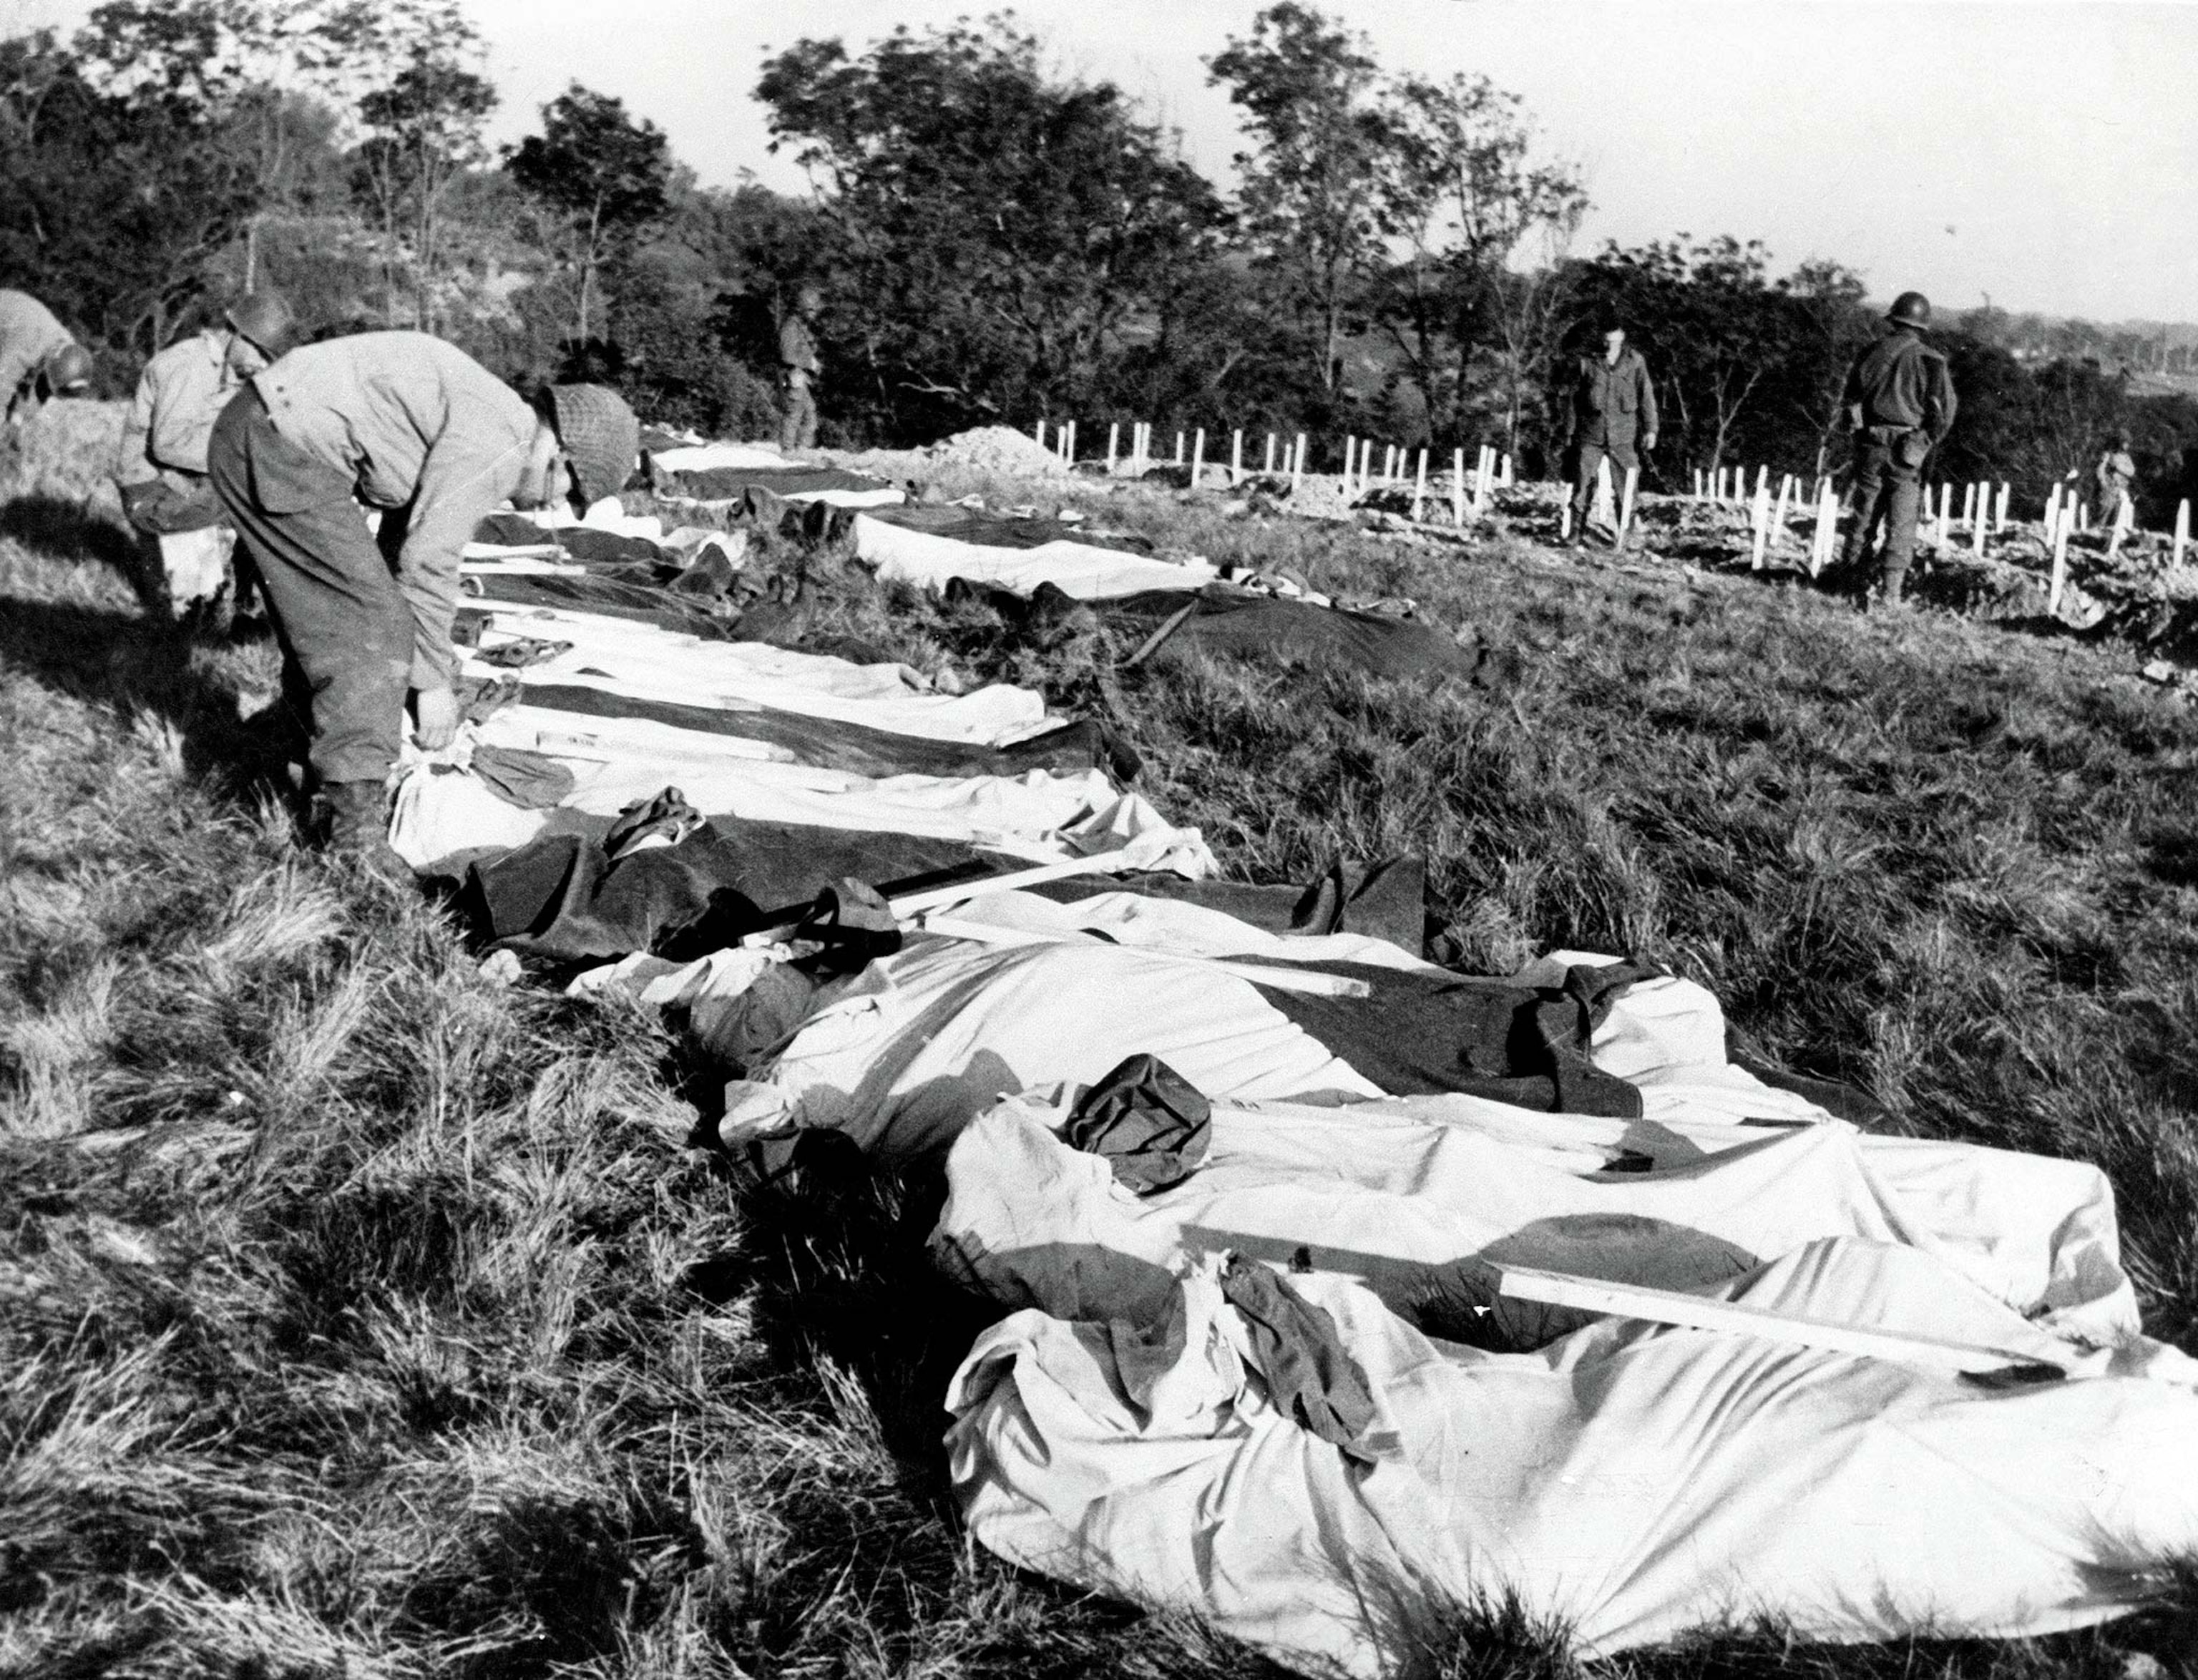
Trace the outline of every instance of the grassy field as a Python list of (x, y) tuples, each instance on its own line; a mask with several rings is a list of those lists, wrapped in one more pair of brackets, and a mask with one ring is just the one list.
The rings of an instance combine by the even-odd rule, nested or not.
[[(929, 1186), (825, 1169), (759, 1193), (689, 1145), (698, 1071), (650, 1016), (493, 984), (429, 905), (293, 852), (286, 781), (261, 706), (276, 681), (267, 644), (188, 645), (146, 615), (99, 475), (116, 412), (65, 404), (0, 483), (0, 1672), (26, 1676), (1238, 1676), (1270, 1672), (1258, 1658), (1191, 1627), (1020, 1576), (964, 1543), (945, 1500), (939, 1393), (982, 1313), (928, 1276)], [(1059, 706), (1108, 714), (1147, 757), (1148, 792), (1247, 878), (1300, 876), (1335, 852), (1424, 855), (1435, 917), (1472, 967), (1502, 970), (1552, 945), (1633, 952), (1711, 985), (1753, 1053), (1867, 1088), (1902, 1129), (2084, 1156), (2112, 1174), (2151, 1328), (2189, 1346), (2198, 1334), (2197, 722), (2121, 654), (2023, 639), (1933, 613), (1871, 619), (1810, 592), (1568, 560), (1521, 543), (1424, 549), (1132, 491), (1108, 499), (1105, 517), (1216, 558), (1259, 558), (1341, 593), (1397, 595), (1521, 656), (1515, 685), (1440, 691), (1188, 656), (1127, 673), (1104, 625), (1073, 621), (1041, 648), (988, 612), (886, 596), (830, 551), (810, 559), (811, 633), (857, 637), (931, 670), (1040, 683)], [(1802, 1652), (1761, 1630), (1613, 1665), (1636, 1675), (2145, 1676), (2185, 1660), (2187, 1623), (2162, 1613), (2048, 1642)], [(1567, 1672), (1558, 1643), (1496, 1619), (1467, 1619), (1431, 1666), (1457, 1677)]]

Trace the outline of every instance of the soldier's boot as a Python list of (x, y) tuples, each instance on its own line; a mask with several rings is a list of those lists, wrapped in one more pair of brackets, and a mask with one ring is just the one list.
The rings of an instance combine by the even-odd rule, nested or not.
[(325, 849), (330, 856), (351, 860), (371, 875), (394, 884), (410, 885), (414, 879), (411, 869), (388, 843), (388, 804), (386, 786), (381, 782), (329, 782), (320, 790), (320, 801), (326, 813)]

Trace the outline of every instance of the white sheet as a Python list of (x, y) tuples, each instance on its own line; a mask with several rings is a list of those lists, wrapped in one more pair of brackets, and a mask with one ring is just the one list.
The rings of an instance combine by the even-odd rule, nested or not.
[(1195, 590), (1218, 578), (1218, 570), (1202, 562), (1179, 564), (1064, 540), (1025, 549), (985, 547), (858, 515), (853, 521), (858, 557), (874, 567), (881, 580), (905, 582), (937, 592), (956, 578), (1003, 588), (1026, 596), (1048, 581), (1078, 600), (1096, 600), (1161, 590)]
[[(1187, 1281), (1188, 1344), (1155, 1381), (1123, 1367), (1108, 1328), (1020, 1311), (980, 1337), (949, 1390), (951, 1472), (972, 1534), (1001, 1556), (1090, 1587), (1188, 1611), (1305, 1668), (1370, 1676), (1413, 1670), (1446, 1640), (1443, 1606), (1517, 1597), (1532, 1618), (1567, 1628), (1582, 1654), (1595, 1656), (1769, 1614), (1806, 1640), (1876, 1640), (1909, 1634), (2030, 1635), (2104, 1619), (2160, 1590), (2159, 1566), (2198, 1546), (2198, 1393), (2176, 1382), (2119, 1375), (1998, 1392), (1891, 1363), (1733, 1336), (1606, 1320), (1535, 1354), (1486, 1354), (1423, 1337), (1348, 1279), (1311, 1273), (1294, 1282), (1331, 1317), (1369, 1380), (1395, 1455), (1364, 1466), (1280, 1415), (1248, 1367), (1244, 1326), (1220, 1296), (1207, 1264)], [(1754, 1306), (2011, 1346), (2044, 1357), (2066, 1349), (1927, 1253), (1857, 1238), (1806, 1243), (1724, 1292)]]

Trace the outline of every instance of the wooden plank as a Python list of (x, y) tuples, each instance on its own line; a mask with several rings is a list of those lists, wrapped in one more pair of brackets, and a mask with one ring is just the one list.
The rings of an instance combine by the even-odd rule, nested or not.
[(1644, 1322), (1771, 1340), (1877, 1358), (1958, 1375), (2018, 1374), (2040, 1381), (2066, 1379), (2067, 1368), (2014, 1350), (1949, 1340), (1915, 1332), (1888, 1330), (1776, 1311), (1744, 1303), (1710, 1299), (1644, 1285), (1616, 1283), (1538, 1268), (1502, 1264), (1498, 1288), (1502, 1296)]

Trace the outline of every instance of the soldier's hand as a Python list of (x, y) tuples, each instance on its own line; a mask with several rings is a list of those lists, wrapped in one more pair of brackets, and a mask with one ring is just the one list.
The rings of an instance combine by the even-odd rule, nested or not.
[(447, 687), (422, 689), (416, 691), (414, 703), (417, 726), (415, 735), (416, 743), (424, 751), (437, 752), (449, 746), (455, 736), (461, 717), (454, 692)]
[(1656, 445), (1657, 434), (1652, 431), (1643, 435), (1640, 446), (1645, 451), (1653, 451)]

